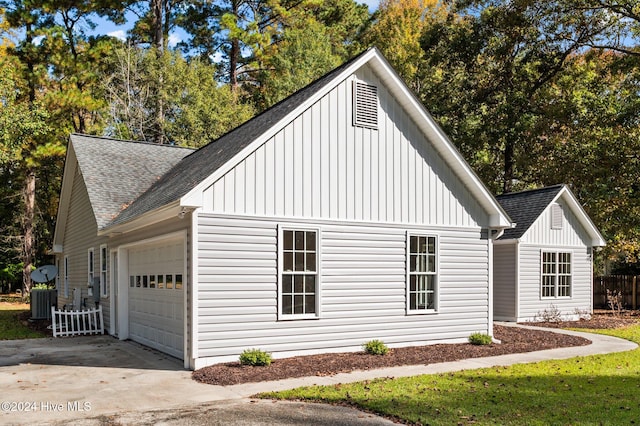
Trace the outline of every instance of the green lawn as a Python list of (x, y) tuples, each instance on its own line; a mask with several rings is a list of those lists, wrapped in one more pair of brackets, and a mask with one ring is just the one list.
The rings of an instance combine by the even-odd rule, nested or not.
[[(351, 404), (363, 409), (399, 419), (404, 422), (434, 425), (481, 424), (518, 425), (599, 425), (640, 424), (640, 349), (629, 352), (552, 361), (434, 375), (425, 375), (406, 378), (376, 380), (351, 384), (300, 388), (288, 391), (262, 394), (265, 398), (310, 400), (330, 403)], [(603, 333), (628, 339), (640, 344), (640, 325), (624, 329), (603, 331)]]
[(45, 335), (39, 332), (35, 331), (24, 325), (19, 321), (18, 316), (29, 309), (29, 305), (3, 302), (0, 302), (0, 340), (10, 340), (17, 339), (38, 338), (45, 337)]

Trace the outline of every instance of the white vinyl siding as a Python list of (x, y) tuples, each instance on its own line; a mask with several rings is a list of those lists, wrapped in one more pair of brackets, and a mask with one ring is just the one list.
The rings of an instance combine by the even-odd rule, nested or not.
[[(67, 219), (66, 230), (63, 241), (65, 278), (64, 291), (58, 298), (58, 306), (71, 305), (73, 301), (73, 294), (75, 288), (81, 293), (80, 299), (82, 304), (86, 301), (93, 304), (88, 295), (88, 281), (90, 276), (89, 265), (89, 249), (106, 243), (107, 237), (98, 237), (95, 219), (81, 173), (77, 170), (74, 178)], [(110, 323), (110, 298), (103, 298), (100, 302), (103, 308), (104, 324), (108, 327)], [(94, 274), (97, 269), (94, 263)]]
[(517, 317), (517, 287), (518, 283), (517, 276), (517, 243), (511, 244), (495, 244), (493, 248), (494, 252), (493, 296), (494, 298), (494, 319), (501, 321), (515, 321)]
[[(269, 217), (410, 224), (429, 224), (433, 226), (477, 227), (488, 222), (487, 215), (465, 186), (452, 171), (395, 99), (366, 66), (358, 75), (344, 81), (259, 147), (203, 192), (203, 211), (224, 214)], [(352, 81), (357, 78), (377, 86), (380, 105), (379, 130), (352, 126)]]
[[(587, 247), (542, 247), (535, 245), (520, 244), (520, 277), (518, 321), (533, 321), (539, 313), (553, 306), (561, 311), (563, 316), (570, 317), (576, 315), (576, 309), (591, 312), (591, 295), (592, 289), (591, 256)], [(570, 297), (542, 298), (541, 283), (542, 260), (541, 251), (560, 253), (571, 253), (571, 279)]]
[(224, 217), (201, 213), (198, 218), (198, 336), (199, 354), (198, 366), (237, 359), (238, 354), (247, 347), (247, 343), (280, 356), (304, 353), (350, 350), (359, 350), (362, 343), (372, 339), (380, 339), (393, 346), (442, 342), (466, 341), (468, 335), (479, 330), (488, 330), (488, 241), (481, 239), (481, 229), (433, 229), (428, 234), (438, 234), (439, 264), (439, 298), (438, 315), (406, 315), (406, 273), (407, 231), (416, 235), (416, 231), (399, 226), (375, 226), (344, 223), (298, 223), (298, 229), (322, 229), (318, 241), (322, 317), (314, 321), (278, 321), (278, 228), (281, 224), (275, 220)]

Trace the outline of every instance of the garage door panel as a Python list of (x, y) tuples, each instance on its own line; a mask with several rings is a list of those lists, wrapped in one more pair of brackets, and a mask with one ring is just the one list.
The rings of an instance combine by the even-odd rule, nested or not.
[(173, 240), (151, 245), (132, 248), (129, 252), (129, 332), (131, 339), (183, 359), (184, 307), (184, 291), (181, 286), (184, 275), (184, 240)]

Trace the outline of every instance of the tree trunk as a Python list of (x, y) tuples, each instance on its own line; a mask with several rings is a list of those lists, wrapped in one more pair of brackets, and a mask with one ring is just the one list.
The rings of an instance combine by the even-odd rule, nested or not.
[[(238, 38), (231, 39), (231, 48), (229, 54), (229, 80), (232, 92), (235, 92), (237, 88), (238, 84), (237, 79), (237, 73), (238, 61), (240, 53), (240, 44)], [(236, 0), (232, 1), (232, 14), (238, 18), (239, 12), (239, 8), (240, 2)]]
[(505, 145), (504, 158), (504, 164), (503, 187), (503, 193), (508, 193), (512, 192), (513, 188), (514, 170), (514, 143), (510, 141), (506, 141)]
[(162, 96), (162, 88), (164, 83), (163, 74), (163, 67), (162, 60), (164, 49), (164, 22), (166, 18), (164, 15), (164, 0), (152, 0), (153, 16), (152, 28), (153, 36), (153, 49), (155, 50), (159, 73), (157, 81), (155, 83), (154, 93), (155, 97), (155, 116), (153, 130), (153, 138), (155, 143), (164, 144), (164, 133), (163, 129), (164, 117), (164, 108)]
[(26, 172), (24, 192), (24, 201), (25, 207), (23, 219), (23, 260), (24, 264), (23, 269), (23, 299), (31, 290), (31, 273), (33, 261), (34, 231), (35, 203), (35, 198), (36, 178), (34, 170), (28, 169)]

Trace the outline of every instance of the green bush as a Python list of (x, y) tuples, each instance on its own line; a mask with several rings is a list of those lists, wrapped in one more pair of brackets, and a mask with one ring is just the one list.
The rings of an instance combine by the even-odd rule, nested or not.
[(376, 355), (385, 355), (390, 349), (380, 340), (372, 340), (363, 344), (362, 346), (364, 350), (367, 354)]
[(482, 333), (474, 333), (470, 335), (468, 339), (471, 344), (476, 345), (488, 345), (492, 343), (492, 337), (486, 334)]
[(239, 360), (242, 365), (261, 366), (267, 366), (271, 364), (272, 359), (271, 354), (266, 352), (259, 349), (247, 349), (242, 352), (239, 358)]

